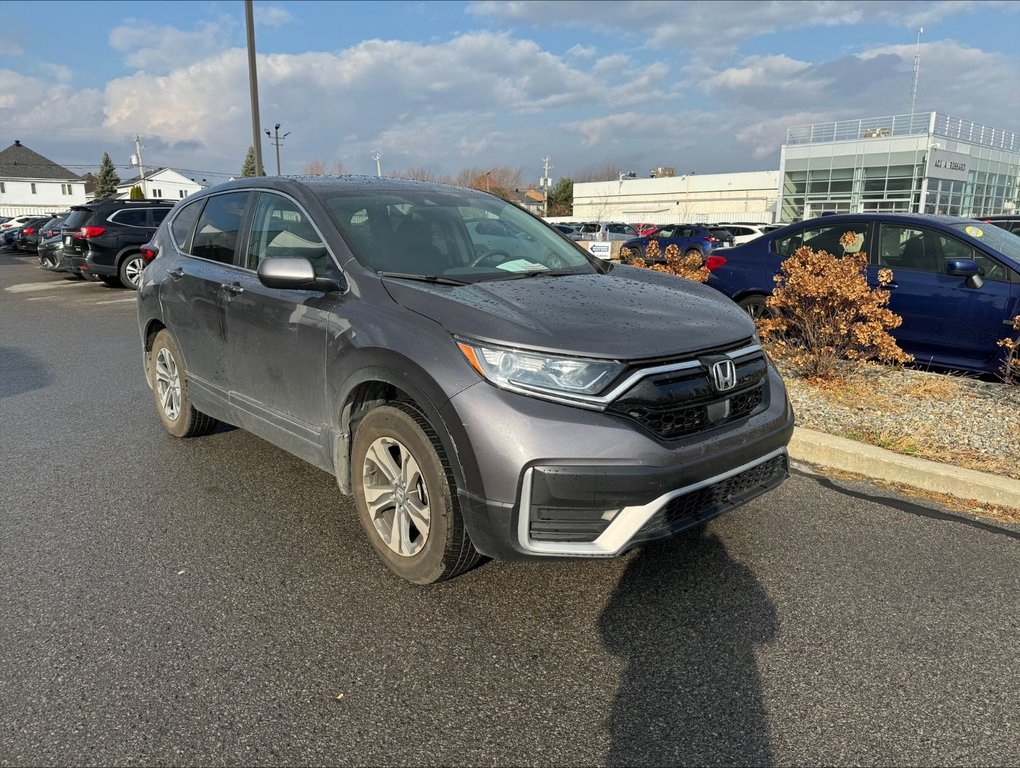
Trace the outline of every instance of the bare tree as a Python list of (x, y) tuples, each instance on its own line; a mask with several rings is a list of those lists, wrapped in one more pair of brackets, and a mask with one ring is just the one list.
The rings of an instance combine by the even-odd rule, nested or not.
[(396, 172), (391, 176), (394, 178), (401, 178), (429, 182), (436, 182), (441, 181), (439, 177), (429, 169), (422, 167), (416, 167), (402, 171)]
[(523, 172), (521, 168), (512, 169), (506, 166), (486, 168), (470, 168), (462, 170), (454, 179), (455, 184), (488, 192), (499, 196), (509, 201), (514, 201), (517, 190), (521, 187)]
[(617, 181), (622, 173), (621, 169), (615, 163), (608, 163), (600, 168), (591, 169), (591, 168), (585, 170), (573, 177), (575, 183), (580, 182)]
[(306, 164), (303, 171), (304, 175), (313, 176), (321, 176), (326, 174), (326, 166), (322, 161), (314, 160), (307, 163)]
[(346, 171), (345, 167), (342, 161), (337, 160), (333, 164), (331, 170), (331, 175), (344, 175)]

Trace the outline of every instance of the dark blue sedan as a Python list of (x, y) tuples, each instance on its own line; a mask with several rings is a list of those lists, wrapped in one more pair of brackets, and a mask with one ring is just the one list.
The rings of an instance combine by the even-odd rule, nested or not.
[(736, 247), (716, 251), (708, 284), (738, 302), (753, 318), (767, 311), (763, 300), (771, 293), (781, 262), (803, 245), (839, 255), (844, 252), (838, 241), (845, 232), (855, 232), (856, 240), (849, 250), (864, 251), (869, 255), (868, 280), (876, 286), (878, 269), (888, 267), (895, 273), (890, 286), (890, 309), (903, 318), (902, 326), (890, 331), (904, 350), (914, 356), (917, 364), (989, 373), (998, 372), (1005, 351), (995, 343), (1000, 339), (1016, 336), (1011, 319), (1020, 313), (1020, 236), (977, 220), (913, 214), (850, 214), (823, 217), (793, 224)]
[(662, 226), (646, 236), (628, 240), (621, 245), (621, 250), (628, 249), (637, 257), (647, 259), (646, 253), (649, 242), (657, 241), (660, 254), (658, 258), (650, 261), (663, 263), (666, 249), (671, 245), (676, 245), (684, 257), (692, 254), (707, 258), (715, 249), (734, 244), (733, 234), (723, 228), (700, 224), (671, 224)]

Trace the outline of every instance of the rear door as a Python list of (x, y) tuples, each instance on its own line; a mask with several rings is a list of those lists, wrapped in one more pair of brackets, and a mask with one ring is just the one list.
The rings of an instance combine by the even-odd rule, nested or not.
[(227, 341), (224, 302), (225, 287), (237, 282), (240, 270), (236, 263), (251, 193), (240, 191), (202, 198), (184, 206), (171, 224), (170, 231), (177, 257), (167, 268), (167, 277), (162, 282), (160, 298), (164, 319), (179, 344), (194, 392), (192, 396), (197, 405), (208, 399), (215, 403), (215, 413), (223, 413), (228, 406), (226, 346)]

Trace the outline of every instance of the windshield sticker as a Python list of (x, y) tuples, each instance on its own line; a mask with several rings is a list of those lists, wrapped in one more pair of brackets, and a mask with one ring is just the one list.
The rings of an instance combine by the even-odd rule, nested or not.
[(973, 226), (967, 226), (965, 230), (966, 233), (974, 237), (979, 238), (983, 236), (983, 230), (977, 227)]
[(507, 271), (514, 272), (546, 271), (549, 268), (541, 264), (535, 263), (522, 259), (518, 259), (501, 264), (496, 268)]

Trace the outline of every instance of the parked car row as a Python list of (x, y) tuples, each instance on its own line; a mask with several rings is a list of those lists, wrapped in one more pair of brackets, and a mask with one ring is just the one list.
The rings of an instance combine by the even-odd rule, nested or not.
[(886, 288), (890, 294), (889, 308), (902, 318), (902, 325), (890, 331), (901, 347), (923, 365), (994, 374), (1000, 369), (1005, 351), (996, 341), (1017, 334), (1012, 329), (1012, 318), (1020, 313), (1020, 236), (982, 221), (952, 217), (915, 214), (861, 214), (826, 216), (785, 226), (736, 247), (717, 250), (705, 265), (712, 271), (707, 283), (734, 300), (754, 318), (770, 311), (764, 301), (771, 293), (782, 262), (803, 245), (838, 255), (845, 253), (839, 238), (849, 231), (858, 235), (853, 250), (869, 254), (868, 281), (877, 287), (879, 269), (892, 269), (894, 279)]
[(70, 273), (113, 286), (137, 289), (144, 264), (143, 246), (150, 241), (159, 225), (173, 207), (173, 202), (158, 200), (103, 200), (74, 206), (68, 211), (43, 217), (17, 217), (16, 223), (0, 232), (0, 245), (37, 253), (40, 267), (47, 270)]

